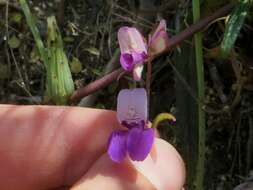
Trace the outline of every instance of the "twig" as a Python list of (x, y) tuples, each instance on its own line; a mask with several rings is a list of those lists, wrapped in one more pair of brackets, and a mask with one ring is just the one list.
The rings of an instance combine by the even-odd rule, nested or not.
[[(128, 10), (123, 7), (122, 7), (117, 4), (112, 4), (117, 8), (118, 8), (123, 11), (127, 14), (129, 14), (129, 15), (134, 17), (141, 21), (145, 22), (147, 27), (150, 28), (152, 28), (152, 25), (153, 23), (143, 17), (139, 16), (141, 15), (136, 15), (136, 14)], [(148, 26), (149, 25), (151, 26)]]
[(104, 87), (108, 85), (114, 81), (117, 80), (119, 75), (125, 72), (124, 71), (122, 68), (120, 68), (115, 70), (109, 74), (89, 84), (83, 88), (81, 88), (75, 91), (71, 97), (71, 101), (77, 101), (83, 97), (84, 97), (98, 90), (99, 89)]
[(229, 4), (223, 7), (213, 14), (203, 19), (192, 25), (177, 35), (173, 37), (169, 40), (170, 43), (167, 49), (159, 54), (159, 55), (156, 55), (156, 57), (166, 52), (169, 51), (176, 46), (186, 39), (190, 37), (196, 33), (204, 29), (206, 30), (207, 29), (206, 26), (211, 22), (214, 20), (215, 20), (220, 17), (222, 17), (230, 13), (234, 6), (234, 4)]
[[(115, 69), (115, 65), (116, 65), (119, 58), (119, 57), (120, 52), (118, 48), (114, 53), (113, 57), (110, 60), (106, 65), (103, 71), (103, 74), (106, 74), (110, 72), (114, 69)], [(91, 107), (94, 103), (96, 100), (98, 96), (98, 93), (92, 93), (94, 94), (90, 94), (90, 95), (83, 98), (82, 99), (79, 103), (78, 106), (87, 107)]]
[[(171, 38), (167, 49), (162, 52), (151, 59), (151, 60), (161, 55), (162, 54), (166, 53), (186, 39), (190, 37), (197, 32), (202, 31), (200, 30), (206, 29), (205, 27), (211, 22), (216, 19), (220, 17), (222, 17), (230, 13), (234, 6), (235, 5), (231, 3), (223, 7), (213, 14), (201, 20), (195, 24), (194, 24), (177, 35)], [(111, 83), (118, 78), (119, 75), (122, 75), (124, 69), (120, 68), (116, 70), (91, 83), (88, 85), (75, 91), (71, 97), (70, 101), (77, 101), (86, 96), (98, 90), (105, 87)]]
[(9, 2), (9, 0), (5, 0), (7, 1), (0, 1), (0, 6), (6, 6), (8, 3), (8, 7), (14, 9), (18, 11), (22, 11), (22, 10), (17, 4)]

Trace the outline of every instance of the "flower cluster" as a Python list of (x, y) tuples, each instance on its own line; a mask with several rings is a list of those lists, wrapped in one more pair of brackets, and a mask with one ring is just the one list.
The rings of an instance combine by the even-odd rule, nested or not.
[[(111, 159), (116, 162), (121, 162), (128, 156), (135, 161), (143, 161), (149, 153), (152, 147), (154, 139), (154, 129), (147, 126), (148, 121), (147, 96), (146, 90), (142, 88), (136, 88), (131, 90), (125, 89), (120, 91), (117, 102), (117, 115), (119, 123), (126, 129), (122, 130), (117, 130), (112, 133), (109, 139), (108, 146), (108, 153)], [(133, 27), (121, 27), (118, 32), (118, 39), (121, 51), (120, 62), (123, 69), (127, 71), (132, 71), (134, 80), (140, 80), (143, 66), (147, 59), (154, 57), (166, 49), (168, 45), (168, 38), (166, 30), (166, 24), (165, 20), (161, 20), (157, 28), (149, 36), (148, 43), (137, 29)]]
[(120, 62), (123, 69), (127, 71), (133, 71), (133, 78), (136, 80), (140, 80), (143, 67), (143, 63), (150, 57), (152, 57), (160, 53), (166, 49), (168, 45), (168, 36), (166, 30), (166, 20), (161, 20), (159, 24), (155, 30), (149, 36), (148, 41), (148, 45), (145, 39), (137, 29), (133, 27), (121, 27), (118, 32), (118, 39), (120, 47), (121, 53), (120, 58)]

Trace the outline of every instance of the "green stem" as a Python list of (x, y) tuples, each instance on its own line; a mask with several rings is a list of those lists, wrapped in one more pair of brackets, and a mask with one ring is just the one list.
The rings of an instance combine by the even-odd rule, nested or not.
[[(201, 106), (201, 104), (198, 104), (198, 158), (197, 162), (195, 180), (196, 190), (203, 190), (204, 172), (205, 150), (205, 114)], [(200, 100), (204, 100), (204, 75), (203, 58), (202, 37), (202, 33), (198, 33), (194, 35), (195, 48), (196, 64), (197, 79), (198, 99)], [(192, 1), (193, 11), (193, 18), (194, 22), (197, 22), (200, 18), (200, 5), (199, 0), (194, 0)]]

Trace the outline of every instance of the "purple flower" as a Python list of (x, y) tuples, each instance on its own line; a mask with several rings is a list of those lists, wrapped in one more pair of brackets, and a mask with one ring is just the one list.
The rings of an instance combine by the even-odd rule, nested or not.
[(129, 91), (128, 89), (121, 90), (118, 96), (117, 111), (117, 115), (118, 119), (122, 126), (127, 128), (124, 130), (117, 130), (112, 133), (109, 139), (108, 146), (108, 153), (112, 160), (116, 162), (120, 162), (125, 159), (127, 155), (134, 161), (142, 161), (146, 158), (150, 151), (152, 147), (154, 139), (154, 132), (153, 128), (148, 128), (146, 124), (147, 120), (147, 95), (145, 89), (141, 88), (137, 88)]
[(147, 57), (147, 45), (145, 42), (143, 37), (137, 29), (133, 27), (121, 27), (118, 32), (118, 39), (121, 51), (120, 60), (121, 65), (125, 71), (130, 71), (134, 70), (135, 66), (139, 65), (137, 70), (138, 71), (134, 73), (134, 79), (139, 81), (142, 70), (142, 65), (145, 60)]
[[(121, 27), (118, 32), (118, 39), (120, 47), (121, 52), (120, 59), (120, 63), (124, 70), (133, 72), (133, 76), (134, 80), (140, 80), (141, 78), (143, 67), (143, 63), (147, 60), (148, 56), (152, 57), (160, 53), (165, 50), (168, 46), (169, 42), (168, 36), (166, 30), (166, 20), (161, 20), (159, 24), (155, 30), (150, 34), (148, 42), (148, 46), (146, 43), (144, 38), (141, 34), (136, 28), (132, 27)], [(149, 51), (149, 56), (148, 54)]]
[(138, 30), (136, 28), (132, 27), (121, 27), (118, 32), (118, 37), (121, 53), (120, 58), (120, 62), (123, 68), (128, 71), (131, 71), (137, 63), (141, 63), (146, 59), (147, 55), (147, 46), (142, 36)]

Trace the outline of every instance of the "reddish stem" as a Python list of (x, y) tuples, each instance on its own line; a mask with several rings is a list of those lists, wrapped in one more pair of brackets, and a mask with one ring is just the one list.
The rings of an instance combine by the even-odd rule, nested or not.
[(86, 96), (98, 90), (99, 89), (104, 87), (108, 85), (114, 81), (118, 79), (118, 77), (122, 74), (124, 74), (124, 70), (121, 68), (119, 68), (97, 80), (93, 82), (92, 82), (86, 86), (82, 88), (76, 90), (72, 95), (70, 99), (73, 102), (77, 101)]
[(151, 62), (152, 58), (148, 58), (147, 62), (147, 66), (146, 79), (146, 88), (148, 99), (148, 105), (150, 102), (150, 92), (151, 84), (152, 70), (152, 66)]
[[(169, 39), (169, 44), (167, 48), (161, 53), (152, 58), (151, 59), (151, 60), (156, 57), (157, 57), (166, 52), (169, 51), (183, 41), (190, 37), (194, 34), (204, 29), (208, 24), (217, 19), (221, 17), (225, 16), (230, 13), (230, 11), (234, 8), (234, 4), (228, 4), (217, 11), (213, 14), (203, 19), (187, 28), (183, 31), (177, 35)], [(125, 74), (123, 69), (119, 68), (112, 72), (93, 82), (84, 87), (77, 89), (73, 94), (70, 99), (72, 101), (77, 101), (86, 96), (100, 89), (105, 87), (114, 81), (120, 76)]]

